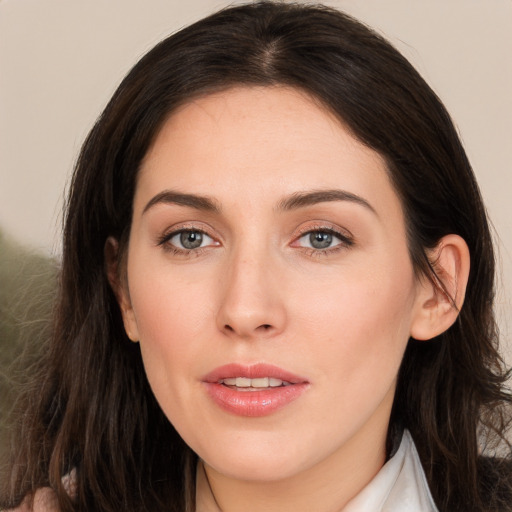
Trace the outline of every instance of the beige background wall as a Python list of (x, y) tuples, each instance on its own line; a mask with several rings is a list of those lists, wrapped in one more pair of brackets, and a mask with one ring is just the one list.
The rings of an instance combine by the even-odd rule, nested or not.
[[(39, 251), (59, 254), (60, 212), (66, 183), (79, 148), (88, 130), (123, 76), (135, 61), (165, 35), (229, 3), (213, 0), (0, 0), (0, 228), (18, 241)], [(444, 101), (456, 121), (483, 191), (491, 218), (497, 230), (503, 271), (499, 300), (500, 322), (504, 337), (512, 348), (512, 81), (512, 0), (331, 0), (326, 2), (355, 15), (387, 36), (416, 66)]]

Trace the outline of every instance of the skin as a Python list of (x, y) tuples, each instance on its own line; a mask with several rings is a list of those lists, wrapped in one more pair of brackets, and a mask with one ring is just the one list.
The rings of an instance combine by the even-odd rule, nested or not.
[[(430, 281), (415, 274), (408, 253), (403, 212), (382, 157), (356, 140), (340, 121), (305, 94), (286, 87), (237, 88), (195, 100), (170, 115), (143, 161), (133, 203), (134, 210), (126, 259), (120, 256), (116, 239), (108, 239), (105, 250), (108, 278), (118, 299), (128, 336), (140, 345), (148, 380), (165, 414), (200, 459), (197, 471), (197, 512), (339, 511), (375, 476), (385, 462), (385, 442), (398, 371), (409, 336), (425, 341), (445, 331), (455, 320), (462, 304), (469, 271), (469, 254), (465, 242), (455, 234), (444, 237), (429, 256), (446, 292), (455, 299), (455, 304)], [(205, 391), (204, 375), (227, 363), (275, 365), (307, 380), (305, 392), (282, 408), (262, 417), (241, 416), (220, 408)], [(50, 488), (37, 490), (32, 507), (28, 496), (17, 510), (58, 511), (57, 498)], [(180, 242), (180, 232), (204, 233), (199, 248), (187, 249)], [(75, 495), (73, 473), (62, 478), (69, 495)], [(310, 233), (332, 236), (324, 247), (318, 247)]]
[[(148, 378), (160, 406), (184, 439), (204, 462), (198, 469), (198, 510), (338, 511), (371, 480), (385, 462), (385, 441), (399, 366), (410, 335), (425, 324), (425, 305), (431, 298), (433, 289), (416, 278), (408, 253), (402, 208), (381, 157), (355, 139), (336, 118), (303, 93), (284, 87), (268, 88), (239, 88), (197, 99), (170, 116), (144, 159), (136, 189), (124, 287), (117, 287), (127, 333), (135, 341), (139, 341)], [(268, 417), (247, 418), (224, 411), (205, 393), (203, 376), (220, 365), (235, 362), (244, 364), (269, 363), (306, 378), (309, 388), (299, 398)], [(335, 200), (282, 208), (292, 195), (338, 189), (362, 200)], [(205, 197), (217, 208), (213, 211), (161, 199), (169, 191)], [(206, 232), (201, 248), (187, 251), (180, 242), (180, 230)], [(337, 232), (329, 248), (311, 249), (308, 232)]]

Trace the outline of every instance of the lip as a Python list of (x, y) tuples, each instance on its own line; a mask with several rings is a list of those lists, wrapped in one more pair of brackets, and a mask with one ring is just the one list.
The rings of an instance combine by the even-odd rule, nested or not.
[(257, 378), (270, 377), (275, 378), (295, 384), (308, 383), (307, 379), (303, 378), (276, 366), (262, 363), (250, 365), (245, 365), (233, 363), (222, 366), (215, 369), (204, 377), (202, 381), (209, 383), (217, 383), (221, 380), (226, 378), (235, 377)]
[[(267, 416), (285, 407), (304, 393), (309, 386), (308, 380), (276, 366), (267, 364), (244, 365), (238, 364), (228, 364), (215, 369), (202, 379), (207, 392), (211, 399), (221, 408), (226, 411), (239, 416), (254, 417)], [(282, 380), (291, 384), (282, 387), (268, 388), (256, 391), (239, 391), (221, 384), (220, 380), (234, 377), (259, 378), (270, 377)]]

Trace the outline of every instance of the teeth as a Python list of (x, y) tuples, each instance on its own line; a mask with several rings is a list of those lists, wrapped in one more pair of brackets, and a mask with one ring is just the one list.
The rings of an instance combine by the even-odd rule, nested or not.
[(240, 387), (244, 388), (251, 387), (251, 379), (249, 378), (241, 377), (237, 377), (236, 380), (236, 387)]
[(269, 378), (267, 377), (263, 377), (265, 378), (261, 378), (251, 379), (251, 386), (253, 387), (260, 388), (264, 388), (269, 387)]
[(278, 387), (283, 386), (290, 385), (290, 383), (276, 378), (268, 377), (255, 378), (253, 379), (245, 377), (233, 377), (223, 379), (219, 382), (229, 386), (234, 386), (240, 388), (259, 388)]

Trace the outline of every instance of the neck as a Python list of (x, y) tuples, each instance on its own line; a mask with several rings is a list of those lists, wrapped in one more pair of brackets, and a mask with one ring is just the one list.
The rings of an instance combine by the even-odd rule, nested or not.
[(311, 512), (338, 512), (373, 479), (385, 462), (386, 429), (380, 429), (376, 435), (375, 425), (366, 425), (343, 446), (329, 457), (304, 471), (282, 480), (274, 481), (262, 481), (242, 480), (223, 475), (203, 462), (199, 463), (197, 475), (197, 512), (259, 512), (263, 509), (267, 512)]

